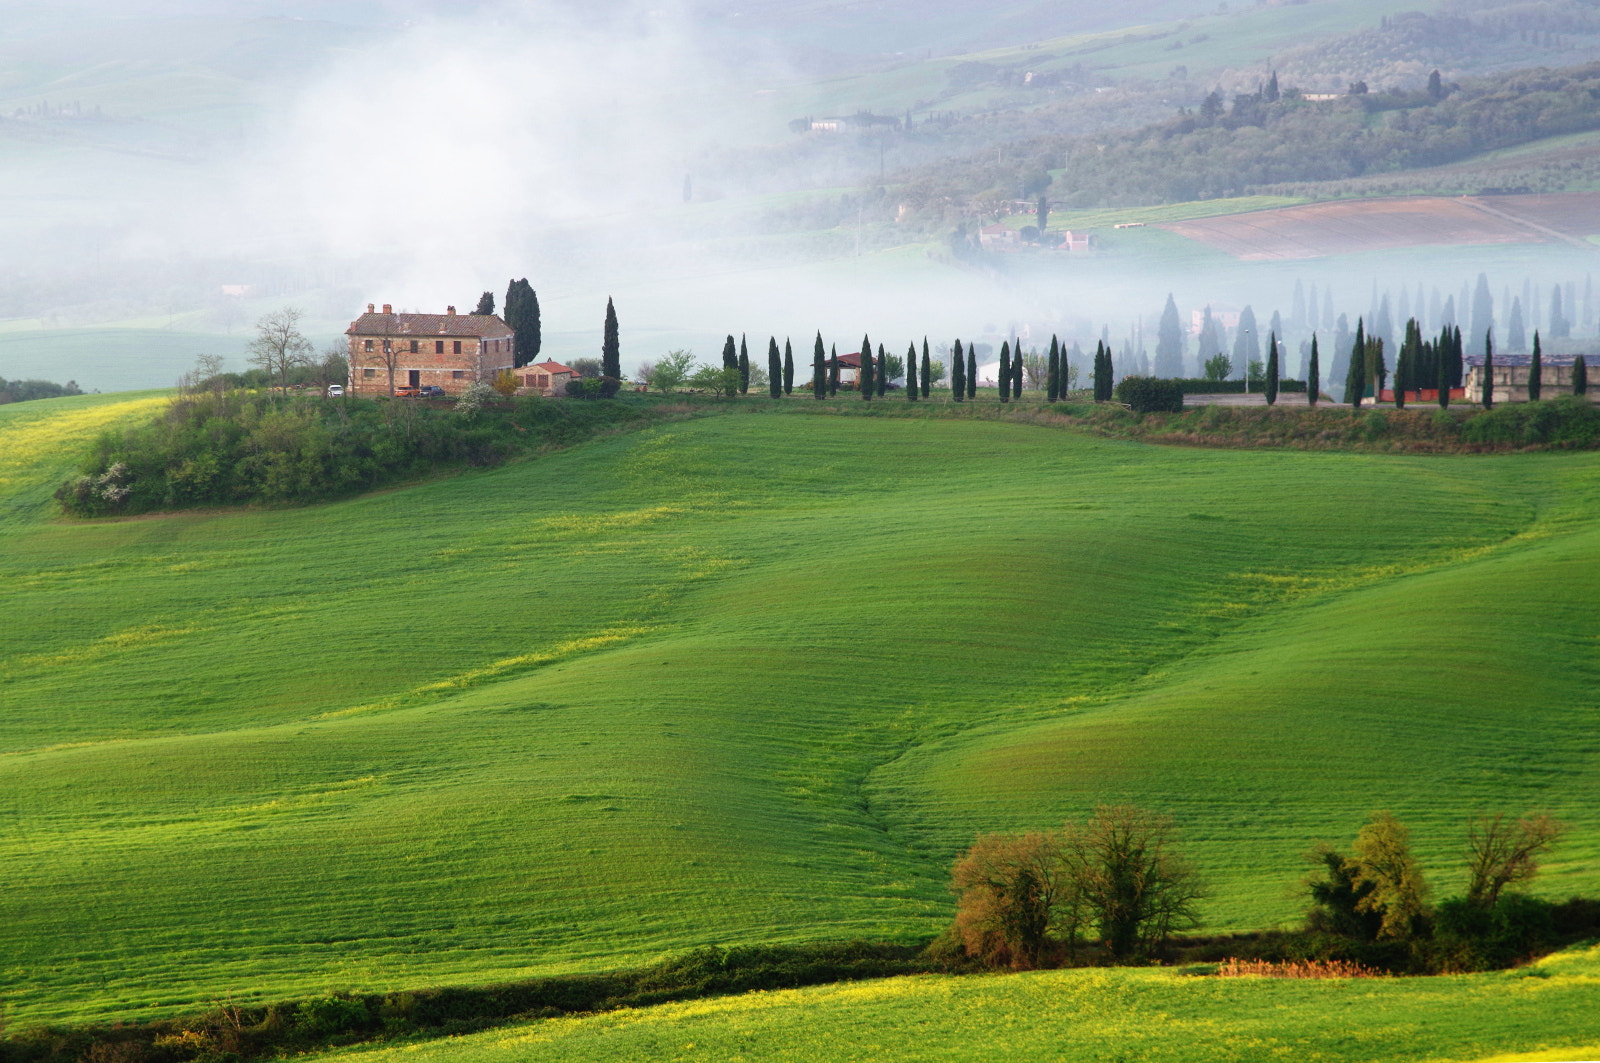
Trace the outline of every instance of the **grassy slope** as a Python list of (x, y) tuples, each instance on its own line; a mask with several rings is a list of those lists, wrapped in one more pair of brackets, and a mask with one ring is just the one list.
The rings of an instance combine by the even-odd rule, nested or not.
[(828, 1061), (1037, 1059), (1182, 1061), (1255, 1059), (1485, 1061), (1594, 1059), (1600, 1046), (1600, 1011), (1593, 1007), (1600, 956), (1591, 948), (1550, 957), (1526, 971), (1434, 979), (1321, 982), (1187, 977), (1170, 971), (1086, 970), (967, 978), (925, 977), (741, 996), (580, 1018), (550, 1020), (417, 1046), (349, 1050), (317, 1058), (365, 1063), (434, 1063), (563, 1060), (824, 1060)]
[[(0, 990), (18, 1019), (163, 1010), (228, 992), (272, 997), (320, 989), (463, 981), (632, 961), (702, 942), (931, 933), (949, 917), (943, 869), (974, 831), (1044, 823), (1121, 796), (1176, 812), (1215, 889), (1212, 924), (1244, 928), (1291, 917), (1297, 851), (1317, 835), (1349, 836), (1370, 807), (1395, 806), (1416, 821), (1418, 847), (1435, 867), (1451, 863), (1469, 809), (1547, 805), (1574, 824), (1548, 889), (1593, 891), (1600, 873), (1592, 712), (1594, 649), (1600, 458), (1589, 454), (1447, 459), (1158, 449), (1003, 423), (734, 415), (617, 437), (532, 462), (317, 508), (86, 524), (51, 523), (40, 506), (63, 465), (58, 443), (32, 434), (33, 474), (5, 488), (27, 501), (0, 530), (0, 609), (12, 622), (0, 654), (0, 860), (10, 869), (0, 925)], [(16, 444), (13, 407), (0, 411), (0, 454)]]

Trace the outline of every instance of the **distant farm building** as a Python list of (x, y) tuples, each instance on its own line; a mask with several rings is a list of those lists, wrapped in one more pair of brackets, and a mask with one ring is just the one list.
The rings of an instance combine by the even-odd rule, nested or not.
[(987, 251), (1014, 251), (1021, 247), (1021, 231), (999, 224), (994, 224), (980, 228), (979, 235), (980, 246)]
[(444, 314), (393, 313), (392, 304), (384, 304), (379, 312), (369, 303), (366, 312), (355, 320), (347, 330), (349, 358), (349, 387), (353, 394), (388, 395), (392, 387), (438, 386), (450, 394), (458, 394), (475, 382), (490, 382), (498, 373), (514, 366), (514, 332), (497, 315), (458, 315), (452, 305)]
[(528, 365), (519, 370), (516, 375), (521, 390), (540, 393), (549, 396), (565, 394), (567, 383), (580, 377), (578, 371), (553, 360)]
[(855, 386), (859, 380), (861, 369), (861, 355), (859, 351), (847, 354), (840, 355), (834, 360), (838, 367), (838, 378), (841, 386), (846, 385)]
[[(1497, 402), (1514, 402), (1527, 401), (1532, 359), (1530, 354), (1503, 354), (1496, 352), (1493, 359), (1493, 400)], [(1571, 395), (1574, 356), (1553, 356), (1542, 356), (1541, 379), (1541, 398), (1551, 398), (1561, 395)], [(1464, 358), (1463, 387), (1465, 397), (1477, 402), (1483, 394), (1484, 359), (1481, 354)], [(1585, 355), (1586, 364), (1592, 367), (1600, 362), (1600, 355)]]

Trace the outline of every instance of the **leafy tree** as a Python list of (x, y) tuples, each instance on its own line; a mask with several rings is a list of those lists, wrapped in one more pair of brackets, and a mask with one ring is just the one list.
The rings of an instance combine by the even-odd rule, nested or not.
[(1057, 903), (1071, 893), (1073, 880), (1064, 857), (1060, 836), (1055, 832), (1031, 832), (1019, 835), (982, 834), (953, 866), (950, 889), (958, 895), (957, 912), (951, 931), (968, 955), (990, 966), (1029, 969), (1040, 966), (1046, 956)]
[(919, 387), (917, 377), (917, 353), (913, 342), (908, 349), (908, 353), (906, 357), (906, 389), (908, 401), (915, 402), (919, 397)]
[(732, 397), (739, 393), (743, 382), (737, 365), (718, 367), (703, 364), (688, 379), (689, 387), (699, 390), (707, 390), (720, 397)]
[(1231, 371), (1232, 365), (1227, 356), (1220, 353), (1206, 360), (1203, 366), (1203, 380), (1214, 382), (1219, 382), (1227, 379)]
[(576, 371), (579, 377), (583, 379), (597, 379), (601, 377), (602, 364), (600, 360), (595, 358), (575, 358), (568, 361), (569, 367)]
[(1588, 382), (1586, 361), (1585, 356), (1580, 354), (1575, 357), (1572, 373), (1572, 379), (1573, 395), (1578, 396), (1586, 396)]
[(1485, 409), (1493, 409), (1493, 374), (1494, 370), (1493, 361), (1493, 351), (1492, 334), (1485, 332), (1485, 353), (1483, 367), (1483, 376), (1481, 394), (1481, 403)]
[(1276, 333), (1269, 333), (1269, 351), (1266, 372), (1265, 396), (1268, 406), (1275, 405), (1279, 388), (1279, 354)]
[(1348, 373), (1345, 386), (1346, 400), (1353, 408), (1359, 408), (1365, 391), (1367, 379), (1367, 370), (1365, 363), (1366, 344), (1363, 319), (1358, 319), (1357, 331), (1352, 346)]
[[(284, 307), (260, 317), (256, 325), (257, 334), (247, 347), (247, 361), (267, 374), (278, 376), (280, 388), (286, 393), (289, 370), (295, 367), (309, 364), (315, 346), (297, 329), (303, 312), (297, 308)], [(393, 390), (393, 369), (390, 373), (391, 394)]]
[(1383, 924), (1383, 913), (1371, 909), (1365, 903), (1376, 887), (1370, 882), (1358, 882), (1354, 862), (1329, 846), (1320, 845), (1305, 855), (1315, 870), (1304, 882), (1313, 904), (1307, 913), (1307, 927), (1310, 931), (1336, 935), (1358, 941), (1370, 942), (1376, 940)]
[(741, 334), (738, 352), (738, 366), (741, 381), (740, 390), (741, 394), (747, 394), (750, 387), (751, 373), (745, 334)]
[(873, 350), (868, 337), (864, 335), (858, 359), (859, 363), (858, 384), (863, 400), (870, 401), (874, 391), (873, 368)]
[(492, 291), (484, 291), (481, 295), (479, 300), (473, 312), (474, 315), (493, 315), (495, 311), (495, 298)]
[(1357, 887), (1371, 886), (1357, 906), (1357, 911), (1381, 913), (1380, 938), (1408, 939), (1414, 935), (1426, 913), (1426, 901), (1429, 890), (1420, 868), (1410, 850), (1408, 830), (1387, 810), (1375, 812), (1358, 834), (1349, 863), (1353, 881)]
[(514, 365), (519, 368), (533, 362), (539, 355), (542, 345), (542, 330), (540, 309), (537, 296), (527, 279), (514, 279), (509, 282), (504, 304), (503, 320), (514, 332)]
[[(620, 383), (622, 376), (620, 365), (620, 356), (618, 324), (612, 299), (608, 298), (604, 326), (601, 373), (602, 379)], [(614, 383), (611, 387), (614, 394), (616, 388)]]
[(956, 402), (963, 402), (966, 396), (966, 364), (961, 340), (959, 338), (954, 341), (952, 380), (953, 397)]
[[(769, 394), (772, 399), (777, 399), (783, 396), (783, 380), (784, 368), (776, 342), (775, 337), (770, 337), (768, 355), (768, 380)], [(789, 369), (792, 373), (792, 360)]]
[(921, 362), (921, 393), (923, 398), (930, 398), (933, 379), (933, 371), (928, 340), (925, 335), (922, 347)]
[(1184, 335), (1173, 295), (1170, 292), (1159, 323), (1154, 372), (1154, 376), (1178, 378), (1183, 376)]
[(667, 353), (652, 366), (648, 381), (649, 385), (664, 394), (676, 391), (689, 377), (692, 361), (692, 352), (680, 349)]
[(1532, 880), (1539, 871), (1538, 858), (1555, 843), (1563, 831), (1562, 824), (1547, 815), (1527, 816), (1511, 824), (1501, 813), (1491, 817), (1475, 816), (1468, 828), (1468, 857), (1469, 883), (1466, 898), (1469, 904), (1481, 908), (1492, 908), (1497, 904), (1504, 889), (1511, 885)]
[(966, 395), (969, 400), (975, 399), (977, 386), (977, 373), (975, 347), (969, 343), (967, 352), (966, 375)]
[(1011, 366), (1011, 357), (1009, 341), (1003, 341), (1000, 354), (999, 373), (999, 399), (1001, 403), (1008, 403), (1010, 398)]
[(1540, 335), (1539, 331), (1535, 330), (1533, 338), (1533, 347), (1528, 384), (1528, 395), (1529, 401), (1537, 401), (1541, 398), (1542, 388), (1542, 357)]
[(827, 356), (819, 330), (816, 336), (814, 347), (813, 374), (812, 385), (815, 399), (820, 401), (826, 396), (828, 384), (827, 377)]
[(792, 394), (794, 373), (794, 363), (791, 343), (788, 337), (786, 337), (784, 348), (782, 371), (782, 389), (784, 395)]
[(1320, 362), (1317, 336), (1313, 332), (1308, 364), (1307, 395), (1309, 406), (1316, 407), (1319, 398), (1320, 382)]

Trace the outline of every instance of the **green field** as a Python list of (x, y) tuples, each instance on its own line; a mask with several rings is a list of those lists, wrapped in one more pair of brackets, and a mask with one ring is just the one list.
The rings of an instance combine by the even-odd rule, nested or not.
[(1600, 887), (1595, 689), (1600, 655), (1600, 454), (1450, 458), (1158, 448), (1014, 422), (810, 415), (808, 399), (615, 436), (534, 460), (323, 506), (82, 523), (55, 520), (47, 497), (100, 416), (150, 416), (103, 396), (0, 407), (0, 610), (7, 619), (0, 660), (0, 991), (12, 1022), (168, 1013), (213, 1000), (464, 982), (641, 963), (699, 944), (932, 935), (949, 920), (948, 862), (979, 831), (1054, 824), (1104, 801), (1130, 800), (1174, 814), (1214, 893), (1204, 907), (1211, 928), (1240, 930), (1294, 921), (1300, 852), (1316, 839), (1347, 840), (1373, 808), (1390, 807), (1409, 823), (1441, 895), (1457, 888), (1464, 821), (1475, 810), (1546, 808), (1572, 825), (1538, 890), (1558, 898)]
[(813, 1061), (944, 1060), (1047, 1059), (1057, 1061), (1145, 1060), (1155, 1063), (1203, 1060), (1436, 1061), (1593, 1060), (1600, 1051), (1600, 1009), (1594, 1008), (1600, 950), (1588, 949), (1553, 956), (1525, 971), (1462, 977), (1321, 982), (1193, 977), (1162, 970), (1085, 970), (963, 978), (927, 976), (872, 983), (764, 993), (578, 1018), (547, 1020), (429, 1044), (346, 1051), (315, 1057), (345, 1063), (535, 1063), (542, 1060)]

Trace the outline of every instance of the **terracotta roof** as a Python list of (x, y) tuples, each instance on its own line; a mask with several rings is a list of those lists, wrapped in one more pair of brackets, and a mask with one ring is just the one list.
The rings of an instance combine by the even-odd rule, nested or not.
[(861, 366), (861, 359), (860, 352), (854, 352), (849, 354), (839, 355), (837, 359), (838, 363), (841, 368), (852, 368), (859, 369)]
[(515, 332), (496, 315), (450, 314), (398, 314), (366, 313), (357, 318), (347, 330), (346, 335), (405, 337), (409, 338), (462, 337), (493, 339), (512, 338)]
[(546, 361), (539, 363), (535, 363), (525, 367), (542, 370), (553, 375), (564, 373), (572, 374), (576, 375), (578, 371), (562, 364), (552, 361)]

